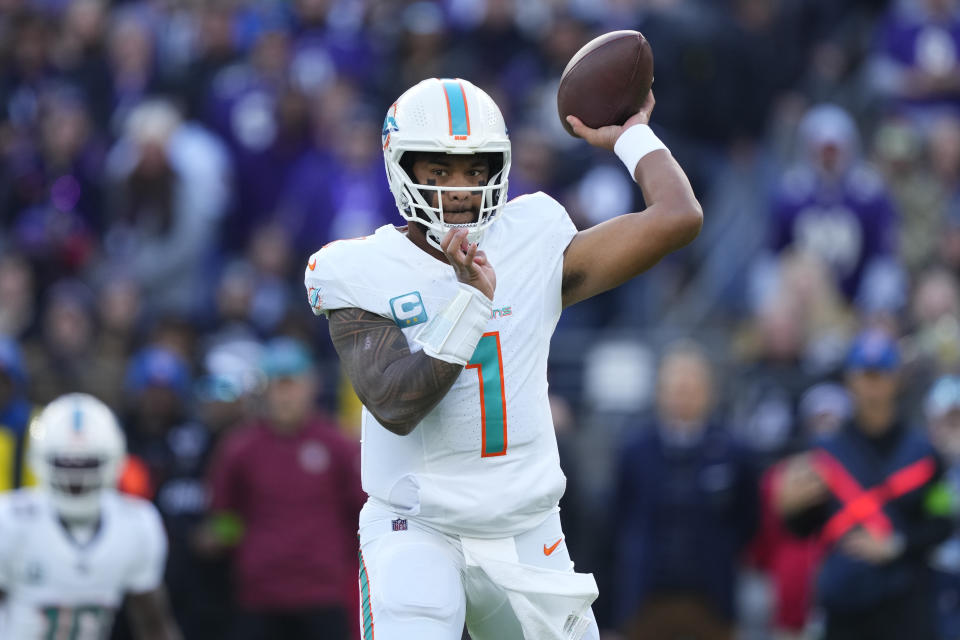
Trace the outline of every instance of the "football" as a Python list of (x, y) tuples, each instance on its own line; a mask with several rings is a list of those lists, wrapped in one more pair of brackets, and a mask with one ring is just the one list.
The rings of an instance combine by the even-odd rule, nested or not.
[(620, 30), (603, 34), (584, 45), (571, 59), (562, 73), (557, 98), (558, 111), (562, 124), (570, 134), (575, 135), (565, 117), (571, 114), (579, 118), (588, 126), (594, 128), (610, 125), (620, 125), (639, 110), (649, 92), (653, 79), (653, 55), (649, 43), (641, 33), (631, 30)]

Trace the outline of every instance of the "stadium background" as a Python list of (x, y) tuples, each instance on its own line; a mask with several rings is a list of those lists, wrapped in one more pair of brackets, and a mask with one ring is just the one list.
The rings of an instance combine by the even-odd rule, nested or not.
[[(207, 454), (232, 426), (260, 412), (262, 344), (279, 335), (308, 344), (320, 375), (316, 406), (355, 438), (359, 407), (339, 373), (324, 321), (313, 318), (301, 287), (305, 258), (323, 243), (400, 222), (384, 178), (379, 136), (383, 112), (404, 89), (425, 77), (462, 76), (488, 91), (502, 108), (514, 144), (510, 195), (541, 189), (562, 201), (581, 228), (642, 206), (641, 196), (613, 155), (594, 150), (563, 132), (554, 105), (559, 76), (570, 56), (593, 36), (612, 29), (639, 28), (651, 41), (656, 61), (654, 128), (686, 169), (706, 213), (701, 237), (633, 283), (567, 310), (553, 339), (550, 375), (562, 460), (570, 480), (563, 511), (573, 558), (608, 586), (617, 510), (610, 502), (621, 444), (644, 427), (654, 405), (658, 356), (677, 338), (691, 338), (708, 354), (713, 373), (712, 420), (740, 440), (758, 472), (804, 440), (814, 420), (843, 417), (842, 365), (849, 341), (863, 326), (880, 326), (898, 337), (905, 357), (907, 416), (924, 428), (924, 399), (937, 376), (956, 372), (960, 358), (960, 7), (951, 0), (452, 0), (434, 3), (390, 0), (142, 0), (0, 0), (0, 364), (4, 396), (39, 406), (65, 391), (86, 390), (107, 401), (124, 420), (134, 453), (142, 445), (150, 476), (140, 487), (157, 501), (171, 531), (188, 531), (203, 521)], [(737, 614), (744, 637), (768, 637), (771, 588), (744, 553)], [(838, 186), (810, 185), (811, 170), (837, 159), (856, 170)], [(616, 616), (603, 590), (596, 609), (602, 626), (613, 631)], [(20, 481), (16, 456), (3, 460), (4, 488)], [(791, 210), (811, 214), (800, 232), (785, 221)], [(166, 438), (162, 454), (150, 458), (155, 439)]]

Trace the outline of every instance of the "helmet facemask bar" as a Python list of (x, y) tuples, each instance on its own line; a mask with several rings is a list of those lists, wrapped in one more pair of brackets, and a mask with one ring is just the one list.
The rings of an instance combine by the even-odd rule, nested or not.
[(99, 512), (100, 497), (102, 490), (109, 487), (114, 481), (114, 465), (105, 458), (93, 455), (82, 455), (72, 456), (59, 455), (47, 457), (48, 473), (47, 482), (54, 504), (64, 518), (82, 520), (95, 517)]
[[(416, 183), (398, 162), (387, 162), (388, 180), (400, 188), (392, 190), (397, 194), (397, 205), (401, 214), (408, 222), (422, 224), (427, 228), (426, 239), (431, 246), (441, 250), (440, 241), (451, 228), (468, 228), (467, 243), (479, 243), (487, 227), (491, 225), (507, 201), (508, 176), (510, 165), (510, 152), (500, 152), (484, 152), (493, 155), (499, 155), (503, 158), (498, 170), (490, 176), (485, 184), (473, 186), (441, 186)], [(477, 221), (470, 223), (449, 223), (445, 221), (443, 198), (444, 192), (469, 192), (473, 195), (480, 191), (481, 199)], [(435, 201), (436, 207), (427, 201)]]

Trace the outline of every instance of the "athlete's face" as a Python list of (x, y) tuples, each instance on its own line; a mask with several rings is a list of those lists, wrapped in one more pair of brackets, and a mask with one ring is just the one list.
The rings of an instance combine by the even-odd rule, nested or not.
[[(442, 191), (442, 202), (445, 224), (460, 224), (477, 222), (482, 200), (482, 191), (472, 190), (468, 187), (485, 186), (489, 178), (489, 162), (481, 155), (419, 154), (411, 168), (415, 181), (420, 184), (444, 187), (464, 187), (463, 190)], [(433, 192), (426, 192), (424, 197), (435, 207)]]

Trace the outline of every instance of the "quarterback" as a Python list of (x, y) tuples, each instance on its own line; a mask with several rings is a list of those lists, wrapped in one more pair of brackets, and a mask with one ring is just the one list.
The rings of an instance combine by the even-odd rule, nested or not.
[(548, 401), (546, 373), (550, 338), (563, 308), (621, 284), (689, 242), (698, 234), (703, 216), (684, 173), (647, 125), (654, 103), (653, 96), (623, 125), (592, 129), (570, 116), (575, 133), (594, 146), (616, 151), (642, 190), (648, 206), (578, 233), (562, 205), (541, 192), (506, 201), (512, 150), (502, 115), (490, 96), (464, 79), (428, 79), (407, 90), (387, 111), (382, 138), (387, 179), (406, 227), (383, 226), (369, 237), (333, 242), (311, 256), (304, 275), (308, 299), (315, 313), (327, 315), (333, 344), (363, 405), (362, 481), (369, 498), (360, 516), (360, 577), (363, 640), (459, 640), (465, 622), (473, 640), (578, 640), (600, 636), (590, 606), (598, 594), (593, 576), (575, 572), (565, 546), (557, 504), (565, 488)]
[(109, 637), (114, 617), (125, 596), (135, 636), (141, 640), (179, 640), (180, 634), (171, 615), (162, 581), (166, 558), (166, 535), (155, 507), (144, 499), (122, 496), (113, 490), (125, 452), (124, 436), (111, 411), (97, 399), (85, 394), (68, 394), (50, 403), (30, 427), (30, 458), (40, 486), (0, 495), (0, 637), (21, 640), (99, 640)]

